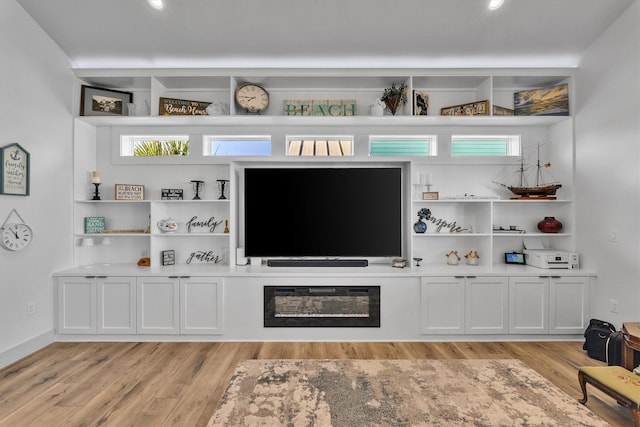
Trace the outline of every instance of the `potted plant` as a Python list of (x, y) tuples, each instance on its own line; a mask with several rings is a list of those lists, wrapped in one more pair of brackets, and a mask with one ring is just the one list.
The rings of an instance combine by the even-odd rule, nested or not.
[(407, 87), (405, 83), (401, 83), (398, 87), (394, 82), (390, 88), (386, 88), (383, 93), (382, 97), (380, 98), (385, 104), (387, 110), (391, 112), (392, 115), (396, 115), (397, 110), (400, 105), (406, 104), (407, 100)]

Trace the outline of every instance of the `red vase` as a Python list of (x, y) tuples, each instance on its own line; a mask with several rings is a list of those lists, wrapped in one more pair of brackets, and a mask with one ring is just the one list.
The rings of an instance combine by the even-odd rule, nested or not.
[(563, 226), (561, 222), (557, 220), (553, 217), (545, 217), (544, 219), (538, 222), (537, 226), (540, 231), (544, 233), (557, 233), (561, 230)]

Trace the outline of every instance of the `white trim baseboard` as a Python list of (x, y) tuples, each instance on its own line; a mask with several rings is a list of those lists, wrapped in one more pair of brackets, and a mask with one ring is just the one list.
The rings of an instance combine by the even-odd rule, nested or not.
[(34, 337), (7, 350), (0, 353), (0, 368), (3, 368), (54, 342), (55, 342), (54, 330), (50, 330), (38, 336)]

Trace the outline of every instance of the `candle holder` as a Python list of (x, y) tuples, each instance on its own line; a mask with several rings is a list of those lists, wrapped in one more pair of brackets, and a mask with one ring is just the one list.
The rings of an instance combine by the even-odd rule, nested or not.
[(194, 195), (193, 200), (199, 200), (201, 199), (199, 195), (201, 190), (204, 183), (204, 181), (198, 180), (192, 180), (191, 183), (192, 183), (195, 194), (195, 197)]
[(94, 191), (94, 195), (92, 199), (93, 200), (101, 200), (99, 192), (99, 189), (100, 183), (93, 183), (93, 184), (95, 187)]
[(219, 179), (217, 180), (218, 186), (218, 188), (220, 192), (219, 200), (226, 200), (227, 198), (225, 194), (226, 187), (229, 180), (223, 179)]

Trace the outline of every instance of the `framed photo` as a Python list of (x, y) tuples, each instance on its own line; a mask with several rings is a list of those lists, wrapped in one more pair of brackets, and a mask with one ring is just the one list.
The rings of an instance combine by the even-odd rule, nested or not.
[(569, 116), (569, 97), (567, 84), (559, 84), (553, 86), (537, 89), (522, 91), (514, 93), (514, 111), (516, 116)]
[(165, 251), (161, 251), (161, 263), (163, 266), (170, 265), (175, 265), (175, 251), (173, 250), (163, 250)]
[(413, 116), (424, 116), (428, 115), (429, 97), (428, 93), (421, 91), (413, 90)]
[(423, 192), (422, 195), (422, 200), (438, 200), (439, 198), (439, 192)]
[(90, 86), (82, 85), (81, 89), (80, 116), (128, 116), (128, 104), (133, 102), (133, 94), (129, 92), (120, 91)]
[(144, 200), (144, 185), (124, 184), (115, 184), (115, 200)]
[(19, 143), (11, 143), (0, 148), (0, 194), (9, 195), (13, 195), (28, 196), (30, 189), (30, 154)]
[(441, 108), (440, 116), (466, 116), (485, 115), (489, 115), (489, 101), (487, 100), (480, 101), (474, 102)]

